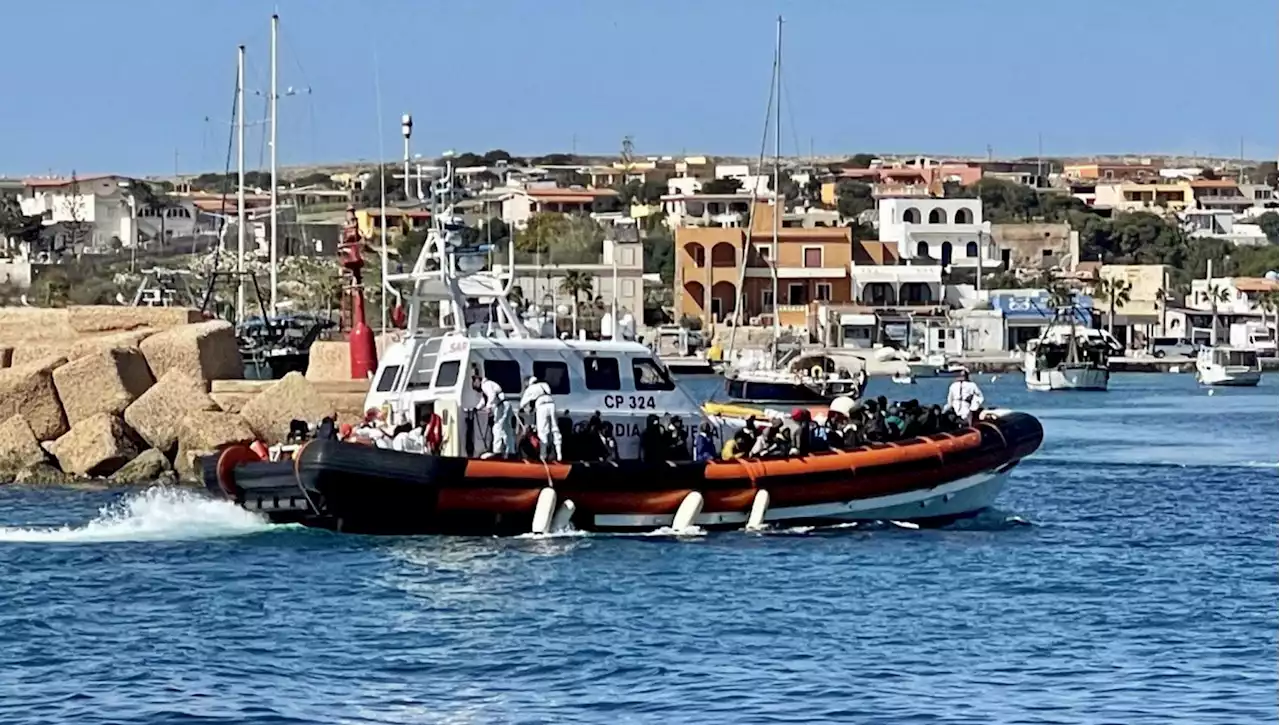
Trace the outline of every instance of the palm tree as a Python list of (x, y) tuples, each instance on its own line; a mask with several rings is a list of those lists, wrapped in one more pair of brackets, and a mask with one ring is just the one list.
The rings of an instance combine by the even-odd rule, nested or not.
[[(1265, 332), (1269, 325), (1268, 314), (1273, 314), (1280, 310), (1280, 293), (1274, 290), (1263, 293), (1259, 299), (1259, 303), (1260, 307), (1263, 312), (1263, 327)], [(1277, 318), (1277, 333), (1280, 333), (1280, 315)], [(1272, 339), (1277, 339), (1273, 334)]]
[(1108, 303), (1108, 332), (1114, 336), (1114, 320), (1117, 308), (1121, 308), (1131, 300), (1132, 285), (1124, 279), (1102, 278), (1095, 285), (1095, 293)]
[(575, 270), (571, 270), (566, 273), (560, 284), (560, 291), (572, 295), (576, 307), (579, 301), (579, 295), (585, 293), (589, 298), (594, 288), (594, 281), (592, 276), (583, 271)]
[(1211, 305), (1211, 328), (1210, 345), (1213, 346), (1217, 344), (1218, 312), (1218, 304), (1229, 301), (1230, 295), (1226, 288), (1215, 284), (1209, 284), (1206, 290), (1206, 295)]

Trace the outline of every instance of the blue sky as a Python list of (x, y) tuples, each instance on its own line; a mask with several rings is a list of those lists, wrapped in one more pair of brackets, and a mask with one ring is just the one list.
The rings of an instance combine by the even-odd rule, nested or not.
[[(637, 153), (758, 154), (768, 92), (776, 14), (785, 16), (783, 153), (839, 154), (861, 151), (985, 154), (989, 144), (997, 157), (1036, 153), (1038, 134), (1048, 155), (1135, 152), (1236, 155), (1243, 136), (1248, 157), (1277, 157), (1277, 4), (1272, 0), (1233, 0), (1209, 5), (1191, 0), (903, 0), (875, 2), (855, 0), (641, 0), (625, 3), (584, 0), (282, 0), (275, 4), (250, 0), (125, 0), (41, 0), (5, 5), (7, 35), (5, 52), (15, 92), (0, 111), (0, 175), (79, 172), (164, 173), (185, 172), (223, 168), (228, 140), (237, 43), (248, 45), (249, 90), (267, 89), (270, 11), (281, 12), (280, 85), (311, 88), (311, 94), (281, 99), (281, 165), (378, 158), (380, 125), (385, 157), (400, 155), (399, 114), (415, 114), (415, 151), (506, 149), (519, 154), (563, 151), (614, 153), (624, 135), (632, 135)], [(248, 166), (262, 169), (266, 158), (259, 127), (249, 131)], [(263, 98), (250, 95), (248, 119), (264, 119)]]

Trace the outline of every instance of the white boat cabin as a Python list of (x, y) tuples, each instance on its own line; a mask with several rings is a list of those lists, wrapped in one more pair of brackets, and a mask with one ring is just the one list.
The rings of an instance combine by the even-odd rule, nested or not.
[[(419, 423), (433, 412), (440, 414), (447, 432), (442, 454), (467, 455), (467, 413), (481, 404), (481, 397), (471, 382), (476, 374), (500, 384), (511, 406), (517, 407), (529, 376), (535, 376), (550, 386), (561, 417), (568, 417), (577, 426), (598, 412), (604, 421), (612, 423), (619, 459), (639, 458), (640, 436), (649, 415), (680, 416), (687, 427), (694, 430), (703, 418), (699, 403), (686, 393), (647, 347), (637, 343), (618, 341), (582, 341), (533, 338), (472, 337), (452, 332), (443, 336), (407, 339), (386, 349), (364, 405), (389, 411), (393, 422)], [(471, 426), (472, 452), (477, 455), (475, 426)], [(532, 425), (532, 417), (526, 413), (523, 420)]]

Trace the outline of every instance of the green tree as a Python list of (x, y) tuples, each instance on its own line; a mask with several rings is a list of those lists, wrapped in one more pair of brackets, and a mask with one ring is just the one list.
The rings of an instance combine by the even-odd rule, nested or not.
[(293, 184), (299, 187), (308, 187), (313, 186), (326, 189), (333, 188), (333, 183), (330, 174), (322, 172), (312, 172), (292, 180)]
[[(799, 199), (802, 191), (800, 185), (792, 179), (789, 173), (783, 171), (779, 173), (778, 181), (782, 188), (783, 197), (789, 202), (793, 202)], [(774, 191), (773, 177), (769, 175), (767, 183), (770, 191)]]
[(855, 168), (862, 169), (869, 168), (876, 158), (874, 155), (865, 153), (858, 153), (845, 160), (843, 166), (847, 168)]
[(28, 216), (23, 213), (18, 199), (9, 197), (0, 198), (0, 241), (9, 240), (33, 244), (39, 240), (43, 224), (40, 216)]
[(855, 219), (863, 212), (875, 208), (872, 185), (863, 182), (847, 180), (838, 183), (836, 187), (837, 203), (837, 209), (841, 216), (847, 219)]
[[(1262, 294), (1259, 299), (1259, 306), (1263, 313), (1263, 325), (1265, 329), (1269, 324), (1267, 317), (1269, 315), (1276, 315), (1280, 308), (1280, 295), (1275, 291), (1269, 291)], [(1276, 316), (1276, 330), (1280, 333), (1280, 316)]]
[(669, 228), (664, 225), (656, 228), (645, 235), (643, 246), (643, 272), (648, 273), (658, 273), (665, 285), (670, 285), (674, 282), (675, 260), (674, 238)]
[(1219, 285), (1211, 283), (1206, 290), (1206, 295), (1211, 305), (1211, 328), (1210, 345), (1217, 345), (1218, 313), (1218, 305), (1227, 302), (1230, 298), (1230, 294), (1226, 288)]
[(1116, 278), (1112, 279), (1104, 278), (1098, 280), (1094, 286), (1094, 294), (1108, 304), (1108, 331), (1114, 334), (1114, 323), (1117, 308), (1121, 308), (1131, 300), (1132, 285), (1126, 280)]
[(1278, 225), (1278, 216), (1276, 211), (1267, 211), (1262, 214), (1256, 219), (1256, 223), (1259, 225), (1271, 244), (1276, 244), (1280, 238), (1280, 225)]
[(546, 254), (549, 250), (553, 241), (562, 236), (567, 225), (567, 217), (562, 214), (550, 212), (540, 212), (533, 215), (528, 221), (524, 230), (517, 232), (514, 241), (517, 251), (530, 255)]
[(740, 179), (730, 177), (713, 179), (703, 183), (701, 189), (701, 193), (708, 194), (734, 194), (739, 192), (744, 187)]
[(560, 285), (561, 291), (572, 296), (576, 307), (579, 303), (579, 295), (585, 295), (589, 300), (594, 290), (594, 279), (588, 272), (577, 270), (570, 270), (565, 273)]

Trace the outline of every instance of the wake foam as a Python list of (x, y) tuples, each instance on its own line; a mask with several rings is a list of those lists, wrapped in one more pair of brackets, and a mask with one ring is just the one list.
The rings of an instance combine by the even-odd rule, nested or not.
[(73, 527), (41, 528), (0, 527), (0, 543), (80, 543), (170, 541), (238, 536), (265, 531), (271, 527), (266, 519), (243, 509), (228, 501), (219, 501), (191, 491), (159, 486), (127, 495), (99, 509), (97, 517), (82, 526)]

